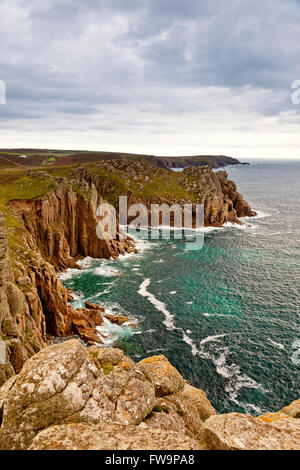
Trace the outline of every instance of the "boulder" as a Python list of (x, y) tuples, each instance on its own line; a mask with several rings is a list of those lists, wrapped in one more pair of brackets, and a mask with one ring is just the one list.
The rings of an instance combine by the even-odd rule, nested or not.
[(103, 421), (125, 425), (139, 425), (151, 412), (155, 404), (155, 390), (153, 385), (135, 363), (130, 359), (125, 357), (122, 351), (112, 348), (102, 348), (94, 346), (87, 350), (78, 340), (74, 339), (47, 347), (27, 361), (19, 375), (12, 378), (0, 389), (0, 412), (2, 419), (0, 430), (0, 449), (26, 449), (39, 431), (54, 425), (84, 422), (94, 424), (102, 423)]
[(67, 293), (67, 300), (68, 302), (72, 302), (74, 299), (75, 294), (72, 288), (71, 289), (70, 287), (66, 289)]
[(300, 399), (293, 401), (291, 404), (286, 407), (282, 409), (282, 412), (291, 417), (300, 419)]
[(214, 450), (300, 450), (300, 440), (295, 444), (295, 436), (292, 435), (289, 430), (277, 428), (261, 419), (250, 416), (237, 413), (231, 413), (227, 414), (212, 416), (205, 421), (203, 432), (203, 439), (208, 448)]
[(175, 393), (184, 388), (185, 382), (179, 372), (173, 367), (165, 356), (161, 355), (147, 358), (139, 362), (139, 367), (143, 372), (151, 383), (153, 384), (155, 388), (156, 396), (161, 396), (170, 394)]
[(86, 424), (71, 424), (51, 427), (41, 432), (35, 437), (29, 450), (201, 450), (201, 447), (197, 441), (182, 434), (170, 431), (155, 429), (146, 429), (142, 427), (128, 426), (113, 424), (90, 425)]
[(91, 393), (95, 379), (99, 374), (97, 367), (90, 359), (84, 346), (78, 340), (72, 340), (48, 347), (28, 360), (22, 370), (5, 397), (2, 424), (0, 430), (0, 449), (25, 449), (37, 431), (61, 421), (79, 411), (83, 408)]
[(72, 306), (68, 306), (68, 316), (72, 324), (72, 329), (73, 333), (78, 334), (86, 343), (91, 344), (97, 343), (102, 344), (101, 336), (95, 327), (102, 325), (103, 321), (101, 310), (89, 309), (88, 308), (78, 309), (75, 310)]
[(215, 410), (206, 398), (205, 392), (195, 389), (186, 383), (184, 389), (178, 392), (157, 398), (156, 404), (152, 411), (151, 415), (144, 421), (147, 426), (165, 429), (171, 429), (175, 431), (180, 432), (202, 441), (203, 425), (203, 421), (209, 416), (216, 414)]
[[(269, 424), (279, 431), (283, 431), (289, 434), (292, 442), (296, 445), (300, 446), (300, 420), (292, 417), (282, 412), (284, 410), (277, 412), (273, 413), (269, 413), (259, 417), (262, 421)], [(285, 409), (292, 410), (293, 408), (286, 407)]]
[(122, 325), (125, 323), (131, 322), (130, 318), (126, 316), (122, 315), (116, 315), (108, 314), (104, 314), (104, 317), (108, 319), (111, 323), (116, 323), (114, 324)]
[(96, 304), (89, 302), (85, 302), (85, 307), (86, 309), (95, 310), (100, 310), (98, 311), (103, 312), (106, 310), (102, 307), (101, 307), (97, 304)]
[(182, 395), (193, 402), (199, 416), (203, 422), (211, 416), (216, 415), (216, 411), (208, 399), (206, 393), (202, 390), (189, 385), (190, 384), (185, 384), (184, 391), (183, 389)]

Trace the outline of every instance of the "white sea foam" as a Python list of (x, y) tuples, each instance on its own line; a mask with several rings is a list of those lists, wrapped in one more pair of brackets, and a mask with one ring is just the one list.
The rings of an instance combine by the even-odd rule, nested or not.
[(105, 346), (109, 346), (113, 344), (118, 338), (126, 338), (132, 336), (132, 328), (126, 323), (121, 326), (110, 322), (109, 320), (104, 317), (103, 320), (103, 325), (96, 327), (97, 331), (100, 333), (102, 341)]
[(89, 257), (87, 257), (83, 259), (78, 261), (77, 264), (81, 267), (85, 269), (89, 268), (94, 264), (97, 262), (102, 262), (105, 260), (101, 259)]
[(71, 268), (70, 268), (63, 272), (58, 274), (59, 279), (62, 281), (70, 280), (71, 279), (76, 276), (81, 274), (82, 272), (82, 271), (77, 269)]
[(147, 329), (149, 330), (139, 331), (135, 331), (131, 334), (134, 335), (139, 335), (149, 333), (153, 333), (157, 330), (153, 329)]
[(109, 293), (110, 293), (111, 289), (111, 288), (107, 287), (109, 288), (104, 289), (104, 291), (99, 292), (96, 294), (86, 299), (88, 301), (90, 301), (94, 299), (98, 298)]
[(100, 276), (107, 277), (114, 277), (119, 275), (119, 271), (117, 269), (107, 266), (99, 266), (101, 267), (96, 267), (94, 273)]
[[(238, 365), (233, 363), (228, 365), (227, 358), (230, 354), (230, 351), (228, 347), (222, 345), (222, 338), (230, 335), (226, 334), (223, 334), (205, 337), (200, 343), (198, 348), (193, 340), (188, 336), (191, 332), (188, 330), (181, 330), (183, 335), (183, 341), (191, 347), (192, 353), (194, 356), (198, 355), (204, 359), (211, 360), (216, 368), (216, 372), (227, 380), (227, 384), (225, 390), (228, 395), (230, 400), (245, 409), (246, 412), (252, 409), (258, 414), (262, 411), (254, 405), (241, 403), (237, 399), (239, 393), (242, 388), (255, 388), (264, 391), (263, 387), (254, 380), (243, 373)], [(218, 343), (212, 348), (206, 349), (210, 343)]]
[(291, 357), (291, 362), (292, 360), (293, 364), (298, 365), (300, 364), (300, 339), (296, 339), (292, 344), (292, 348), (294, 351)]
[(276, 348), (281, 349), (279, 350), (283, 350), (285, 349), (283, 345), (280, 343), (276, 342), (269, 338), (267, 340), (270, 344)]
[(221, 334), (219, 335), (209, 336), (205, 338), (202, 341), (201, 339), (200, 345), (203, 345), (207, 343), (216, 341), (219, 342), (220, 340), (220, 338), (222, 338), (228, 335), (226, 334)]
[(180, 330), (182, 331), (183, 339), (183, 341), (191, 347), (191, 348), (192, 353), (195, 357), (199, 352), (195, 344), (192, 339), (188, 336), (188, 330), (185, 332), (184, 330)]
[(264, 212), (260, 210), (252, 209), (258, 214), (255, 216), (251, 218), (260, 219), (262, 219), (268, 217), (272, 216), (271, 215), (271, 214)]
[(171, 330), (175, 329), (175, 327), (173, 321), (174, 316), (166, 309), (166, 305), (162, 302), (157, 299), (154, 295), (149, 292), (148, 293), (147, 287), (149, 287), (151, 280), (148, 278), (143, 281), (139, 287), (138, 294), (148, 299), (151, 304), (159, 311), (163, 313), (165, 315), (165, 319), (163, 322), (168, 329)]
[(254, 412), (257, 415), (262, 415), (263, 412), (261, 408), (253, 404), (246, 403), (244, 406), (242, 403), (242, 407), (244, 407), (247, 412), (249, 410), (251, 412), (250, 410), (253, 410), (252, 413)]
[(233, 228), (238, 230), (242, 230), (253, 229), (257, 228), (257, 226), (249, 223), (248, 222), (243, 224), (243, 225), (235, 223), (227, 222), (222, 226), (226, 229), (227, 228)]

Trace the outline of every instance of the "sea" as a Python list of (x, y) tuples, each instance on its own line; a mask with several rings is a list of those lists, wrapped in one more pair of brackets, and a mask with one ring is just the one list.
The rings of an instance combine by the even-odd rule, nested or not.
[(140, 253), (122, 256), (117, 260), (103, 260), (87, 258), (80, 262), (82, 271), (71, 269), (61, 275), (62, 282), (76, 292), (74, 307), (82, 307), (87, 300), (105, 307), (107, 312), (127, 315), (137, 323), (137, 327), (113, 325), (107, 320), (99, 329), (106, 345), (120, 348), (135, 361), (154, 355), (165, 355), (191, 385), (204, 390), (219, 413), (240, 412), (256, 415), (281, 409), (300, 396), (300, 297), (300, 162), (280, 161), (274, 162), (258, 160), (247, 166), (230, 166), (226, 168), (230, 178), (236, 182), (239, 190), (257, 213), (257, 217), (244, 219), (244, 226), (227, 224), (223, 229), (204, 229), (204, 243), (201, 250), (187, 250), (186, 240), (176, 239), (172, 233), (170, 239), (149, 240), (148, 232), (134, 233)]

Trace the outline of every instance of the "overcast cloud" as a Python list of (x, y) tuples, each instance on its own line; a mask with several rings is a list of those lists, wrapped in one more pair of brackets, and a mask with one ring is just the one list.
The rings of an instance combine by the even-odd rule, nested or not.
[(300, 106), (291, 103), (292, 82), (300, 79), (300, 0), (168, 0), (0, 0), (0, 80), (5, 81), (7, 89), (7, 105), (0, 105), (0, 147), (40, 147), (127, 151), (171, 155), (204, 154), (225, 154), (243, 158), (264, 157), (300, 158)]

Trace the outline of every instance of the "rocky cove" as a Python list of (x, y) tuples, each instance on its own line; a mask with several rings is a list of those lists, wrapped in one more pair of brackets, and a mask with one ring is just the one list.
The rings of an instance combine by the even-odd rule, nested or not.
[[(179, 175), (171, 175), (168, 170), (154, 169), (148, 164), (108, 161), (93, 167), (70, 168), (63, 172), (31, 171), (25, 177), (27, 184), (42, 183), (42, 194), (27, 198), (18, 197), (8, 200), (1, 217), (0, 332), (6, 346), (7, 360), (0, 368), (1, 397), (0, 401), (1, 415), (0, 441), (3, 448), (48, 448), (52, 436), (55, 448), (63, 448), (68, 440), (70, 448), (82, 448), (87, 441), (90, 448), (117, 448), (119, 440), (111, 436), (125, 435), (125, 448), (163, 448), (167, 449), (238, 448), (299, 448), (298, 402), (273, 416), (257, 418), (240, 415), (217, 415), (201, 390), (192, 389), (162, 355), (136, 365), (119, 350), (94, 345), (87, 349), (76, 340), (48, 347), (50, 336), (66, 337), (75, 334), (81, 337), (90, 345), (101, 341), (95, 327), (103, 321), (102, 307), (92, 303), (76, 310), (67, 304), (73, 295), (62, 286), (57, 274), (68, 268), (75, 268), (77, 262), (87, 256), (98, 258), (116, 258), (121, 254), (134, 252), (136, 248), (133, 240), (99, 240), (96, 235), (95, 209), (103, 199), (115, 204), (117, 194), (127, 194), (131, 202), (153, 203), (199, 201), (205, 205), (205, 225), (219, 227), (228, 222), (240, 223), (238, 218), (255, 214), (237, 191), (235, 184), (228, 179), (225, 172), (213, 173), (209, 167), (187, 169)], [(240, 428), (245, 429), (245, 436), (238, 445), (236, 440), (226, 441), (228, 436), (240, 435)], [(161, 396), (172, 403), (169, 408), (163, 408)], [(127, 322), (128, 318), (111, 318), (112, 321)], [(169, 384), (161, 384), (161, 370)], [(186, 400), (185, 411), (177, 403)], [(227, 430), (224, 435), (217, 434), (219, 429)], [(86, 437), (77, 443), (78, 435)], [(17, 223), (11, 224), (12, 216)], [(101, 441), (103, 434), (108, 440)]]

